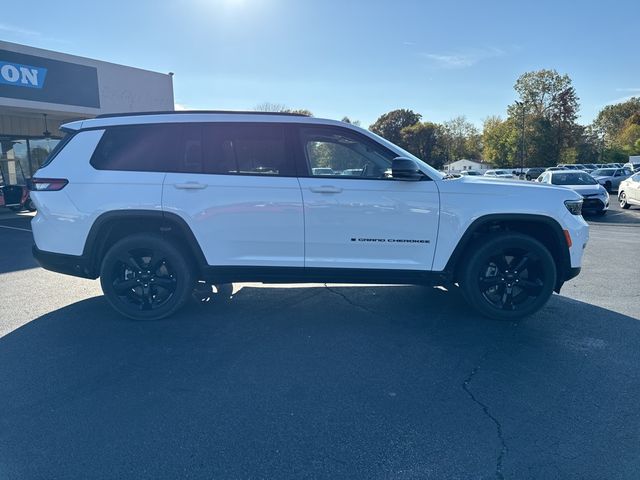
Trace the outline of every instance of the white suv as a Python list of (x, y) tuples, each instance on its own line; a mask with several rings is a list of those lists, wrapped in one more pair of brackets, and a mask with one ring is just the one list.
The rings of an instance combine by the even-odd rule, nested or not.
[(535, 313), (564, 282), (578, 274), (589, 229), (581, 215), (582, 196), (568, 189), (470, 176), (451, 178), (442, 174), (409, 153), (370, 132), (343, 122), (292, 115), (233, 112), (173, 112), (99, 117), (64, 125), (68, 135), (33, 178), (31, 195), (39, 211), (31, 223), (35, 240), (34, 255), (45, 269), (88, 278), (100, 278), (105, 297), (118, 312), (135, 319), (157, 319), (172, 314), (188, 300), (196, 282), (340, 282), (442, 285), (461, 289), (467, 301), (485, 315), (504, 320)]

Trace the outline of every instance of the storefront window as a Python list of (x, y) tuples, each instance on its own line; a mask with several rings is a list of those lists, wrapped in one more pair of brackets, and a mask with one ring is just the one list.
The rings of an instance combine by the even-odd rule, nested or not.
[(27, 179), (31, 177), (29, 166), (28, 146), (26, 139), (17, 139), (9, 137), (0, 137), (0, 163), (1, 179), (4, 184), (25, 184)]
[(54, 138), (28, 139), (4, 136), (0, 136), (0, 183), (23, 185), (28, 181), (44, 161), (49, 154), (61, 140)]
[(31, 168), (30, 170), (32, 176), (41, 165), (49, 154), (55, 147), (59, 143), (60, 139), (52, 138), (46, 138), (42, 139), (28, 139)]

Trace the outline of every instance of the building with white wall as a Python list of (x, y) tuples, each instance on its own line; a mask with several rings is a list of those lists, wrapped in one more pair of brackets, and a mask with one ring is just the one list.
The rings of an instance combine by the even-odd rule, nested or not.
[(458, 172), (472, 170), (485, 171), (492, 167), (487, 163), (484, 162), (466, 159), (461, 159), (445, 165), (444, 170), (447, 172)]
[(101, 114), (143, 111), (165, 111), (174, 109), (173, 84), (172, 74), (164, 74), (12, 43), (0, 41), (0, 169), (5, 183), (22, 183), (29, 178), (62, 136), (58, 126), (69, 121), (94, 117)]

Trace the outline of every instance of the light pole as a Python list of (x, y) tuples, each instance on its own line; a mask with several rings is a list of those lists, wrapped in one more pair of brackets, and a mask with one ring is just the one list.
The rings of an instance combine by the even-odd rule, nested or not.
[(524, 171), (525, 159), (525, 106), (524, 102), (521, 102), (516, 100), (514, 104), (518, 105), (521, 109), (522, 120), (521, 127), (521, 173), (525, 172)]

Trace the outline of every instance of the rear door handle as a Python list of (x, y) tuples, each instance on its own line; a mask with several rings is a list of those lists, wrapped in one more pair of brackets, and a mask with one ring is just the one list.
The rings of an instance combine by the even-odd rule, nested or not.
[(310, 191), (314, 192), (315, 193), (340, 193), (342, 192), (342, 188), (337, 187), (328, 185), (323, 185), (325, 186), (314, 187), (310, 187)]
[(190, 190), (203, 189), (207, 187), (207, 185), (205, 184), (200, 183), (196, 182), (186, 182), (184, 183), (178, 183), (174, 184), (175, 188), (180, 189), (188, 189)]

